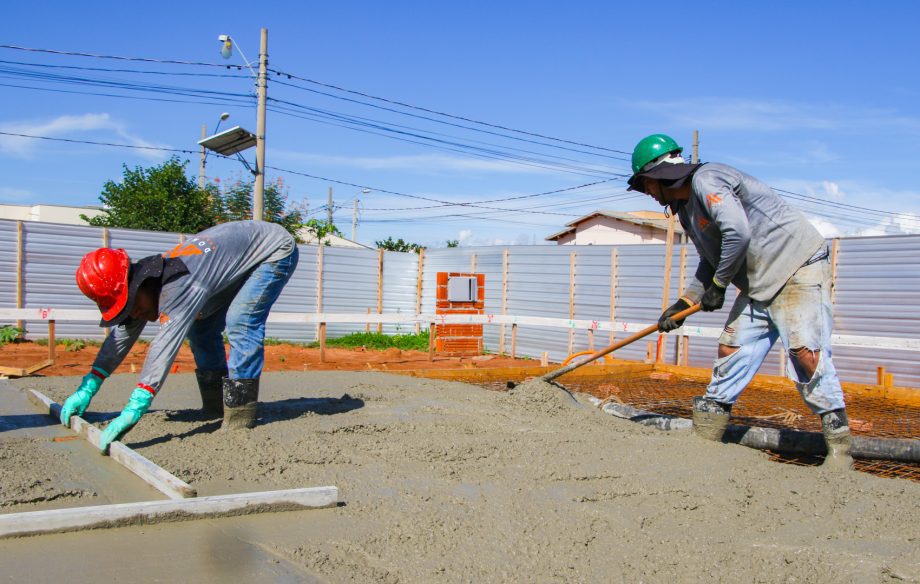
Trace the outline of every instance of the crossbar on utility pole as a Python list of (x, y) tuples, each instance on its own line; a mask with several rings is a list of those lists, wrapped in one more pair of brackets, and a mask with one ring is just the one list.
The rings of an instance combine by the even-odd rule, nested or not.
[(265, 169), (265, 143), (266, 121), (267, 83), (268, 52), (267, 47), (267, 39), (268, 33), (266, 28), (261, 28), (259, 64), (259, 72), (257, 82), (257, 96), (258, 102), (256, 140), (256, 170), (253, 197), (253, 220), (263, 220), (264, 183)]

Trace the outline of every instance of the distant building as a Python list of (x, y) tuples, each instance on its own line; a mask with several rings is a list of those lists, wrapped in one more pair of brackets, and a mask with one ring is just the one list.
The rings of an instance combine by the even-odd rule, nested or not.
[(102, 208), (96, 206), (76, 207), (72, 206), (41, 204), (30, 205), (0, 204), (0, 219), (47, 222), (52, 223), (78, 225), (88, 225), (88, 223), (80, 218), (81, 213), (89, 217), (93, 217), (103, 214)]
[[(366, 249), (374, 249), (351, 240), (333, 234), (329, 234), (323, 237), (324, 244), (334, 247), (342, 247)], [(310, 231), (304, 228), (298, 231), (298, 234), (305, 244), (312, 245), (317, 245), (316, 236)]]
[[(663, 213), (651, 211), (624, 212), (604, 210), (599, 210), (568, 223), (565, 229), (545, 238), (548, 241), (554, 241), (559, 245), (609, 245), (663, 243), (667, 241), (668, 220)], [(674, 234), (674, 242), (679, 243), (683, 230), (675, 217)]]

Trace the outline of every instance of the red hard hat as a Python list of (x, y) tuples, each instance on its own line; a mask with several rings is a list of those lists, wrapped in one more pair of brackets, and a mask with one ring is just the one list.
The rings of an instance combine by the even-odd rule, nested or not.
[(103, 320), (109, 320), (115, 317), (125, 307), (128, 297), (128, 281), (130, 262), (130, 258), (124, 249), (100, 248), (85, 255), (82, 260), (76, 272), (76, 282), (82, 293), (92, 300), (96, 302), (102, 314)]

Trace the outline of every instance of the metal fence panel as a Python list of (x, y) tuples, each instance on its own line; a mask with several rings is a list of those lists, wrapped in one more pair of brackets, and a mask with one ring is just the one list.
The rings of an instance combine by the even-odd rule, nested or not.
[[(326, 246), (323, 251), (324, 258), (323, 273), (323, 311), (339, 313), (365, 313), (369, 308), (371, 313), (377, 313), (378, 259), (378, 252), (374, 250), (343, 248)], [(327, 337), (336, 338), (355, 332), (363, 332), (367, 328), (363, 324), (337, 324), (329, 323), (327, 327)], [(373, 324), (370, 330), (377, 330)]]
[[(96, 309), (96, 305), (82, 294), (76, 284), (75, 273), (83, 256), (88, 252), (103, 246), (103, 234), (101, 228), (27, 221), (23, 223), (24, 251), (23, 260), (24, 308), (50, 307), (76, 309)], [(93, 323), (62, 322), (56, 324), (56, 335), (65, 338), (77, 338), (99, 340), (104, 339), (104, 330)], [(27, 321), (26, 326), (28, 339), (43, 338), (47, 336), (46, 322), (38, 321)]]
[[(569, 319), (570, 254), (575, 252), (574, 315), (577, 320), (610, 320), (611, 246), (514, 246), (504, 247), (448, 248), (427, 250), (422, 278), (422, 313), (435, 313), (436, 275), (440, 271), (485, 273), (485, 313), (501, 315), (505, 250), (508, 255), (507, 288), (507, 314)], [(837, 263), (835, 327), (836, 334), (914, 339), (920, 326), (920, 235), (840, 239)], [(102, 228), (23, 221), (23, 303), (26, 308), (45, 307), (95, 309), (95, 305), (79, 292), (73, 276), (83, 254), (104, 244)], [(661, 310), (665, 245), (617, 246), (616, 322), (654, 324)], [(378, 252), (374, 250), (324, 247), (323, 294), (325, 312), (358, 313), (377, 312)], [(894, 374), (896, 385), (920, 386), (917, 351), (869, 349), (834, 346), (834, 361), (843, 380), (875, 383), (877, 365)], [(418, 255), (410, 253), (384, 252), (383, 312), (413, 314), (416, 306)], [(317, 311), (318, 247), (300, 246), (300, 264), (275, 306), (274, 311), (300, 313)], [(517, 337), (517, 354), (537, 357), (545, 351), (557, 362), (569, 354), (568, 330), (520, 325)], [(125, 248), (133, 259), (167, 251), (179, 242), (179, 234), (120, 229), (109, 230), (109, 246)], [(16, 221), (0, 220), (0, 307), (16, 307)], [(716, 355), (716, 338), (689, 337), (689, 365), (709, 367)], [(290, 340), (314, 341), (316, 325), (270, 324), (267, 336)], [(688, 327), (722, 328), (735, 294), (730, 288), (724, 309), (715, 313), (698, 313), (686, 322)], [(93, 323), (58, 323), (58, 336), (102, 340), (104, 331)], [(499, 324), (484, 326), (486, 350), (497, 352), (501, 343)], [(669, 303), (679, 295), (679, 246), (674, 247)], [(616, 352), (618, 358), (643, 360), (648, 346), (640, 342)], [(782, 348), (777, 345), (761, 369), (763, 373), (779, 374)], [(334, 337), (366, 329), (364, 324), (330, 324), (327, 333)], [(28, 339), (46, 336), (45, 322), (35, 320), (26, 322)], [(572, 351), (587, 350), (589, 341), (587, 329), (573, 333)], [(692, 278), (698, 259), (692, 245), (687, 249), (686, 280)], [(664, 345), (665, 362), (674, 362), (677, 343), (669, 334)], [(610, 333), (598, 330), (593, 339), (595, 350), (610, 344)], [(386, 325), (385, 332), (408, 332), (405, 327)], [(506, 326), (505, 351), (510, 350), (510, 328)]]
[[(416, 305), (418, 274), (418, 261), (419, 255), (415, 253), (385, 251), (384, 256), (383, 283), (383, 313), (388, 314), (400, 314), (410, 316), (415, 314)], [(388, 334), (410, 334), (415, 332), (415, 327), (411, 325), (392, 325), (388, 324), (383, 326), (383, 333)]]
[[(312, 313), (316, 312), (317, 288), (317, 264), (318, 250), (317, 246), (307, 245), (298, 245), (299, 255), (298, 266), (272, 308), (272, 312), (287, 313)], [(266, 336), (270, 338), (308, 343), (316, 340), (316, 325), (279, 323), (267, 323), (266, 328)]]
[[(0, 306), (7, 308), (16, 308), (16, 287), (18, 266), (17, 261), (17, 221), (5, 220), (0, 220)], [(14, 323), (0, 323), (5, 325)]]
[[(920, 236), (887, 236), (883, 237), (845, 238), (840, 240), (836, 269), (837, 273), (834, 316), (834, 332), (838, 334), (908, 338), (917, 338), (920, 325)], [(894, 375), (896, 385), (920, 386), (920, 370), (917, 351), (848, 348), (836, 347), (834, 351), (834, 365), (842, 378), (850, 381), (876, 383), (876, 367), (883, 366)]]

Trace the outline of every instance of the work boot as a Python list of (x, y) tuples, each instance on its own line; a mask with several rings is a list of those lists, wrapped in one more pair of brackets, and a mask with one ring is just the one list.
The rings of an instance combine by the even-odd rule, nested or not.
[(234, 429), (251, 428), (255, 425), (257, 409), (257, 403), (259, 388), (259, 379), (225, 379), (223, 381), (223, 393), (224, 415), (221, 429)]
[(208, 419), (223, 416), (224, 409), (222, 385), (222, 380), (228, 373), (227, 369), (216, 371), (209, 371), (196, 369), (195, 372), (201, 397), (202, 405), (202, 410)]
[(703, 397), (695, 397), (693, 405), (693, 430), (696, 435), (704, 439), (715, 441), (721, 441), (729, 421), (732, 404), (727, 404)]
[(828, 452), (822, 467), (824, 469), (837, 472), (853, 469), (853, 460), (850, 454), (851, 446), (851, 438), (846, 411), (845, 409), (839, 409), (821, 414), (822, 428)]

